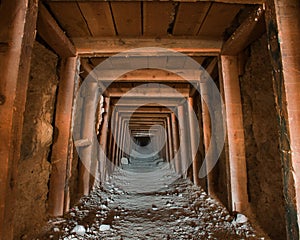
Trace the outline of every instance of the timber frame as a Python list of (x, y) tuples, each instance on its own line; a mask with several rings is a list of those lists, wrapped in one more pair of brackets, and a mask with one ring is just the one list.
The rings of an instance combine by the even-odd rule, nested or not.
[[(299, 83), (300, 56), (296, 51), (300, 36), (299, 0), (288, 0), (283, 4), (281, 0), (176, 0), (172, 2), (211, 2), (231, 4), (257, 5), (249, 15), (226, 40), (216, 37), (188, 36), (164, 36), (160, 38), (151, 36), (123, 36), (99, 37), (81, 36), (69, 37), (50, 10), (47, 4), (63, 2), (58, 0), (26, 0), (22, 1), (2, 1), (0, 6), (1, 24), (10, 26), (9, 31), (1, 30), (0, 39), (0, 70), (2, 74), (0, 85), (0, 149), (1, 157), (0, 180), (0, 240), (13, 239), (14, 200), (16, 195), (15, 183), (17, 179), (21, 145), (25, 106), (33, 44), (37, 33), (62, 60), (55, 120), (56, 127), (61, 133), (53, 147), (51, 161), (56, 170), (52, 171), (49, 193), (49, 215), (60, 216), (68, 210), (68, 195), (64, 187), (67, 179), (66, 172), (69, 168), (68, 155), (73, 143), (71, 135), (72, 112), (79, 72), (78, 63), (81, 57), (83, 71), (88, 74), (93, 70), (92, 59), (101, 57), (105, 58), (120, 52), (141, 47), (160, 47), (167, 48), (197, 57), (207, 57), (205, 69), (211, 74), (219, 68), (220, 87), (225, 101), (228, 135), (228, 148), (232, 154), (226, 156), (232, 168), (230, 174), (231, 189), (228, 208), (233, 211), (246, 212), (248, 207), (245, 150), (242, 116), (240, 90), (238, 85), (239, 75), (238, 56), (256, 37), (256, 27), (265, 21), (270, 47), (270, 57), (273, 69), (273, 82), (280, 132), (280, 151), (283, 168), (284, 193), (286, 213), (287, 239), (299, 239), (300, 209), (300, 169), (299, 165), (300, 147), (300, 111), (298, 106), (300, 102)], [(133, 132), (142, 125), (140, 120), (135, 119), (130, 123), (127, 112), (137, 106), (148, 103), (141, 98), (129, 99), (117, 106), (118, 99), (129, 89), (129, 85), (140, 79), (140, 82), (174, 82), (189, 103), (186, 107), (176, 96), (153, 94), (153, 98), (160, 98), (162, 104), (149, 104), (135, 115), (143, 118), (143, 122), (152, 122), (166, 126), (168, 135), (176, 139), (173, 144), (169, 142), (165, 150), (165, 154), (169, 160), (173, 158), (180, 142), (184, 142), (192, 136), (193, 131), (184, 131), (182, 126), (193, 125), (189, 115), (196, 105), (194, 101), (195, 91), (177, 76), (158, 70), (151, 70), (147, 72), (136, 70), (120, 77), (113, 91), (105, 95), (104, 135), (100, 136), (100, 144), (104, 146), (108, 155), (116, 157), (115, 164), (124, 153), (119, 151), (112, 137), (112, 130), (108, 130), (111, 119), (115, 118), (118, 125), (113, 131), (120, 135), (122, 126), (131, 127)], [(195, 144), (190, 141), (191, 145), (183, 144), (184, 152), (174, 163), (176, 171), (187, 177), (188, 172), (181, 172), (187, 162), (180, 162), (180, 159), (187, 159), (189, 152), (196, 153)], [(203, 101), (201, 102), (204, 140), (204, 150), (207, 150), (210, 136), (209, 118)], [(80, 190), (83, 195), (88, 195), (90, 190), (90, 177), (86, 170), (80, 169)], [(73, 144), (83, 148), (86, 155), (92, 154), (90, 137), (92, 133), (88, 132)], [(87, 111), (83, 116), (85, 123), (94, 124), (94, 116)], [(206, 181), (210, 195), (215, 193), (210, 184), (210, 175)], [(197, 159), (193, 159), (194, 174), (200, 168)], [(92, 86), (95, 91), (106, 86), (101, 84)], [(155, 50), (148, 50), (147, 55), (156, 56)], [(201, 185), (200, 180), (194, 175), (194, 184)], [(84, 0), (66, 0), (64, 2), (87, 2)], [(126, 147), (124, 140), (127, 136), (123, 134), (120, 141)], [(179, 120), (175, 117), (174, 112), (180, 112)], [(94, 0), (91, 2), (108, 2), (105, 0)], [(113, 108), (119, 110), (114, 116)], [(95, 73), (94, 79), (98, 80), (99, 76)], [(144, 124), (145, 130), (151, 125)], [(161, 105), (166, 105), (169, 109), (162, 108)], [(89, 95), (84, 99), (89, 102)], [(232, 88), (237, 95), (231, 93)], [(57, 163), (57, 159), (65, 160)], [(138, 92), (140, 98), (143, 92)], [(291, 31), (291, 24), (295, 29)], [(179, 131), (185, 133), (180, 136)], [(242, 169), (238, 173), (235, 169)], [(91, 112), (96, 111), (91, 107)]]

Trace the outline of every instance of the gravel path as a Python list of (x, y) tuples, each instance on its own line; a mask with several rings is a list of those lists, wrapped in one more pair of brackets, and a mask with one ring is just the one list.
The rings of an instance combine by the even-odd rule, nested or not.
[(222, 240), (247, 239), (267, 239), (255, 231), (245, 216), (239, 215), (234, 218), (228, 212), (220, 203), (210, 197), (201, 189), (195, 186), (188, 180), (181, 178), (161, 160), (152, 157), (146, 160), (141, 158), (132, 160), (130, 164), (116, 170), (108, 182), (93, 191), (89, 197), (85, 198), (63, 218), (50, 219), (47, 229), (36, 239), (105, 239), (109, 240), (126, 239), (173, 239), (177, 240), (184, 239), (218, 239)]

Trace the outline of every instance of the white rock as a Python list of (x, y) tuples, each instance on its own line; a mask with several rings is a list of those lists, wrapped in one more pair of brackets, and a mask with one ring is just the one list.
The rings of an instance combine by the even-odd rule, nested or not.
[(60, 230), (60, 229), (56, 227), (52, 230), (55, 232), (59, 232)]
[(86, 231), (85, 227), (81, 225), (76, 225), (78, 226), (75, 226), (71, 232), (72, 233), (76, 233), (78, 235), (84, 236), (84, 235)]
[(109, 208), (105, 205), (103, 204), (99, 207), (104, 210), (109, 210)]
[(240, 224), (245, 223), (248, 221), (248, 218), (242, 214), (237, 214), (237, 216), (235, 222)]
[(121, 164), (129, 164), (129, 160), (127, 158), (123, 157), (121, 159)]
[(101, 231), (106, 231), (110, 230), (110, 225), (102, 224), (99, 229)]

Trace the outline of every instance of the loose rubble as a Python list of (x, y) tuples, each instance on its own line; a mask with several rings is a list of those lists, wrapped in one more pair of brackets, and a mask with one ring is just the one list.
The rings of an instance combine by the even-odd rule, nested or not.
[[(122, 169), (117, 169), (112, 178), (102, 186), (92, 192), (90, 196), (82, 199), (78, 205), (71, 209), (69, 213), (63, 218), (50, 219), (48, 227), (37, 239), (61, 239), (65, 240), (70, 239), (104, 239), (108, 240), (135, 239), (173, 239), (177, 240), (182, 239), (218, 239), (222, 240), (227, 239), (233, 240), (238, 239), (247, 239), (260, 240), (268, 238), (262, 234), (255, 231), (246, 216), (238, 214), (234, 217), (217, 201), (208, 196), (203, 190), (195, 186), (188, 180), (177, 177), (172, 183), (167, 182), (155, 191), (136, 192), (129, 188), (128, 185), (133, 185), (137, 179), (132, 179), (132, 172)], [(169, 167), (161, 177), (163, 179), (174, 174)], [(159, 181), (159, 179), (152, 178), (152, 182), (147, 181), (138, 183), (141, 184), (154, 184), (153, 181)], [(163, 165), (155, 165), (161, 169)], [(148, 189), (146, 185), (142, 189)], [(127, 188), (123, 188), (126, 184)]]

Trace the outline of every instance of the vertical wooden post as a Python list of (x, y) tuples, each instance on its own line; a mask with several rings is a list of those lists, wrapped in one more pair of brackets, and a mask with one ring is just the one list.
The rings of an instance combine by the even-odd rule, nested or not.
[(115, 167), (119, 165), (120, 158), (121, 142), (121, 122), (122, 124), (119, 112), (118, 113), (115, 120), (116, 128), (116, 136), (115, 134), (116, 141), (116, 145), (114, 165), (114, 170), (115, 168)]
[(239, 81), (237, 56), (222, 56), (221, 59), (223, 78), (224, 93), (226, 109), (227, 122), (228, 138), (230, 173), (231, 185), (232, 207), (233, 211), (243, 212), (247, 210), (248, 206), (247, 178), (247, 174), (245, 152), (244, 127), (243, 128), (242, 111), (240, 90)]
[[(203, 132), (204, 147), (204, 151), (206, 155), (206, 165), (207, 169), (212, 169), (211, 164), (212, 164), (212, 160), (208, 154), (207, 155), (211, 139), (211, 117), (208, 108), (208, 104), (211, 104), (211, 100), (209, 97), (209, 89), (207, 84), (204, 80), (204, 82), (200, 83), (201, 101), (202, 112)], [(208, 172), (207, 173), (207, 188), (208, 192), (211, 196), (215, 196), (214, 181), (212, 171)]]
[(82, 84), (87, 84), (85, 85), (84, 98), (82, 120), (81, 138), (90, 140), (91, 144), (81, 148), (81, 163), (79, 171), (79, 192), (84, 195), (88, 195), (90, 188), (90, 171), (91, 163), (93, 156), (93, 145), (96, 144), (93, 137), (95, 133), (95, 116), (97, 104), (98, 85), (96, 81), (89, 81)]
[(101, 149), (102, 149), (102, 153), (100, 153), (100, 174), (102, 183), (105, 181), (106, 177), (106, 169), (107, 165), (106, 162), (107, 146), (108, 126), (109, 120), (110, 102), (110, 98), (108, 97), (104, 97), (104, 110), (105, 112), (103, 118), (103, 123), (100, 137), (100, 141), (99, 141)]
[(180, 153), (178, 152), (179, 144), (179, 140), (178, 135), (179, 133), (177, 125), (176, 116), (174, 112), (171, 113), (172, 132), (173, 146), (174, 144), (173, 149), (174, 167), (177, 173), (180, 173), (181, 171), (180, 157)]
[(179, 105), (177, 109), (178, 109), (178, 113), (179, 129), (180, 146), (181, 160), (181, 167), (182, 165), (181, 171), (181, 173), (186, 179), (187, 175), (187, 171), (189, 166), (187, 166), (189, 161), (188, 147), (187, 144), (187, 135), (186, 116), (186, 112), (184, 106), (185, 105)]
[(112, 118), (111, 122), (112, 122), (111, 126), (113, 126), (112, 133), (112, 137), (111, 154), (111, 165), (109, 171), (110, 169), (110, 175), (113, 171), (113, 167), (116, 163), (117, 161), (116, 157), (118, 145), (117, 147), (117, 136), (118, 124), (118, 120), (119, 112), (116, 110), (112, 116)]
[(73, 57), (62, 60), (61, 73), (58, 91), (56, 109), (55, 122), (55, 126), (57, 138), (53, 145), (51, 159), (52, 168), (50, 180), (49, 199), (49, 207), (48, 212), (53, 216), (58, 216), (63, 215), (64, 209), (64, 196), (66, 179), (67, 163), (68, 156), (69, 150), (70, 128), (72, 119), (72, 107), (74, 95), (74, 88), (77, 58), (76, 57)]
[(126, 133), (125, 140), (126, 150), (129, 155), (128, 157), (130, 158), (131, 150), (131, 139), (130, 132), (128, 124), (125, 123)]
[(12, 0), (10, 1), (2, 1), (0, 5), (0, 25), (2, 28), (0, 31), (0, 41), (3, 47), (0, 52), (0, 70), (1, 74), (0, 85), (0, 156), (1, 160), (0, 179), (0, 240), (13, 239), (13, 224), (15, 197), (16, 191), (15, 184), (17, 180), (18, 164), (22, 138), (23, 116), (25, 109), (26, 98), (30, 67), (32, 50), (35, 38), (35, 33), (38, 4), (38, 0), (26, 0), (22, 1)]
[[(171, 128), (171, 123), (170, 116), (171, 118), (170, 114), (167, 118), (167, 139), (169, 151), (169, 163), (170, 165), (173, 158), (174, 158), (174, 153), (172, 143)], [(169, 166), (172, 167), (171, 165)]]
[(300, 6), (300, 2), (296, 0), (288, 0), (284, 1), (274, 0), (268, 0), (266, 3), (266, 24), (268, 36), (271, 61), (273, 69), (273, 85), (278, 117), (280, 134), (280, 151), (283, 169), (283, 193), (286, 205), (287, 239), (299, 239), (300, 217), (300, 110), (299, 105), (300, 101), (300, 97), (299, 93), (300, 89), (300, 75), (299, 71), (300, 67), (299, 41), (300, 37), (300, 18), (299, 14)]
[(194, 121), (193, 115), (195, 115), (193, 105), (194, 104), (193, 97), (189, 97), (188, 100), (188, 111), (190, 131), (191, 147), (191, 155), (195, 157), (192, 159), (193, 163), (193, 181), (195, 185), (199, 186), (200, 182), (198, 175), (199, 173), (199, 161), (197, 153), (198, 149), (196, 138), (197, 136), (196, 137), (197, 122)]
[[(121, 124), (121, 134), (120, 149), (120, 155), (119, 153), (120, 158), (125, 157), (124, 155), (125, 147), (125, 122), (123, 118), (122, 117), (120, 118)], [(120, 165), (120, 164), (121, 163), (117, 164)]]

